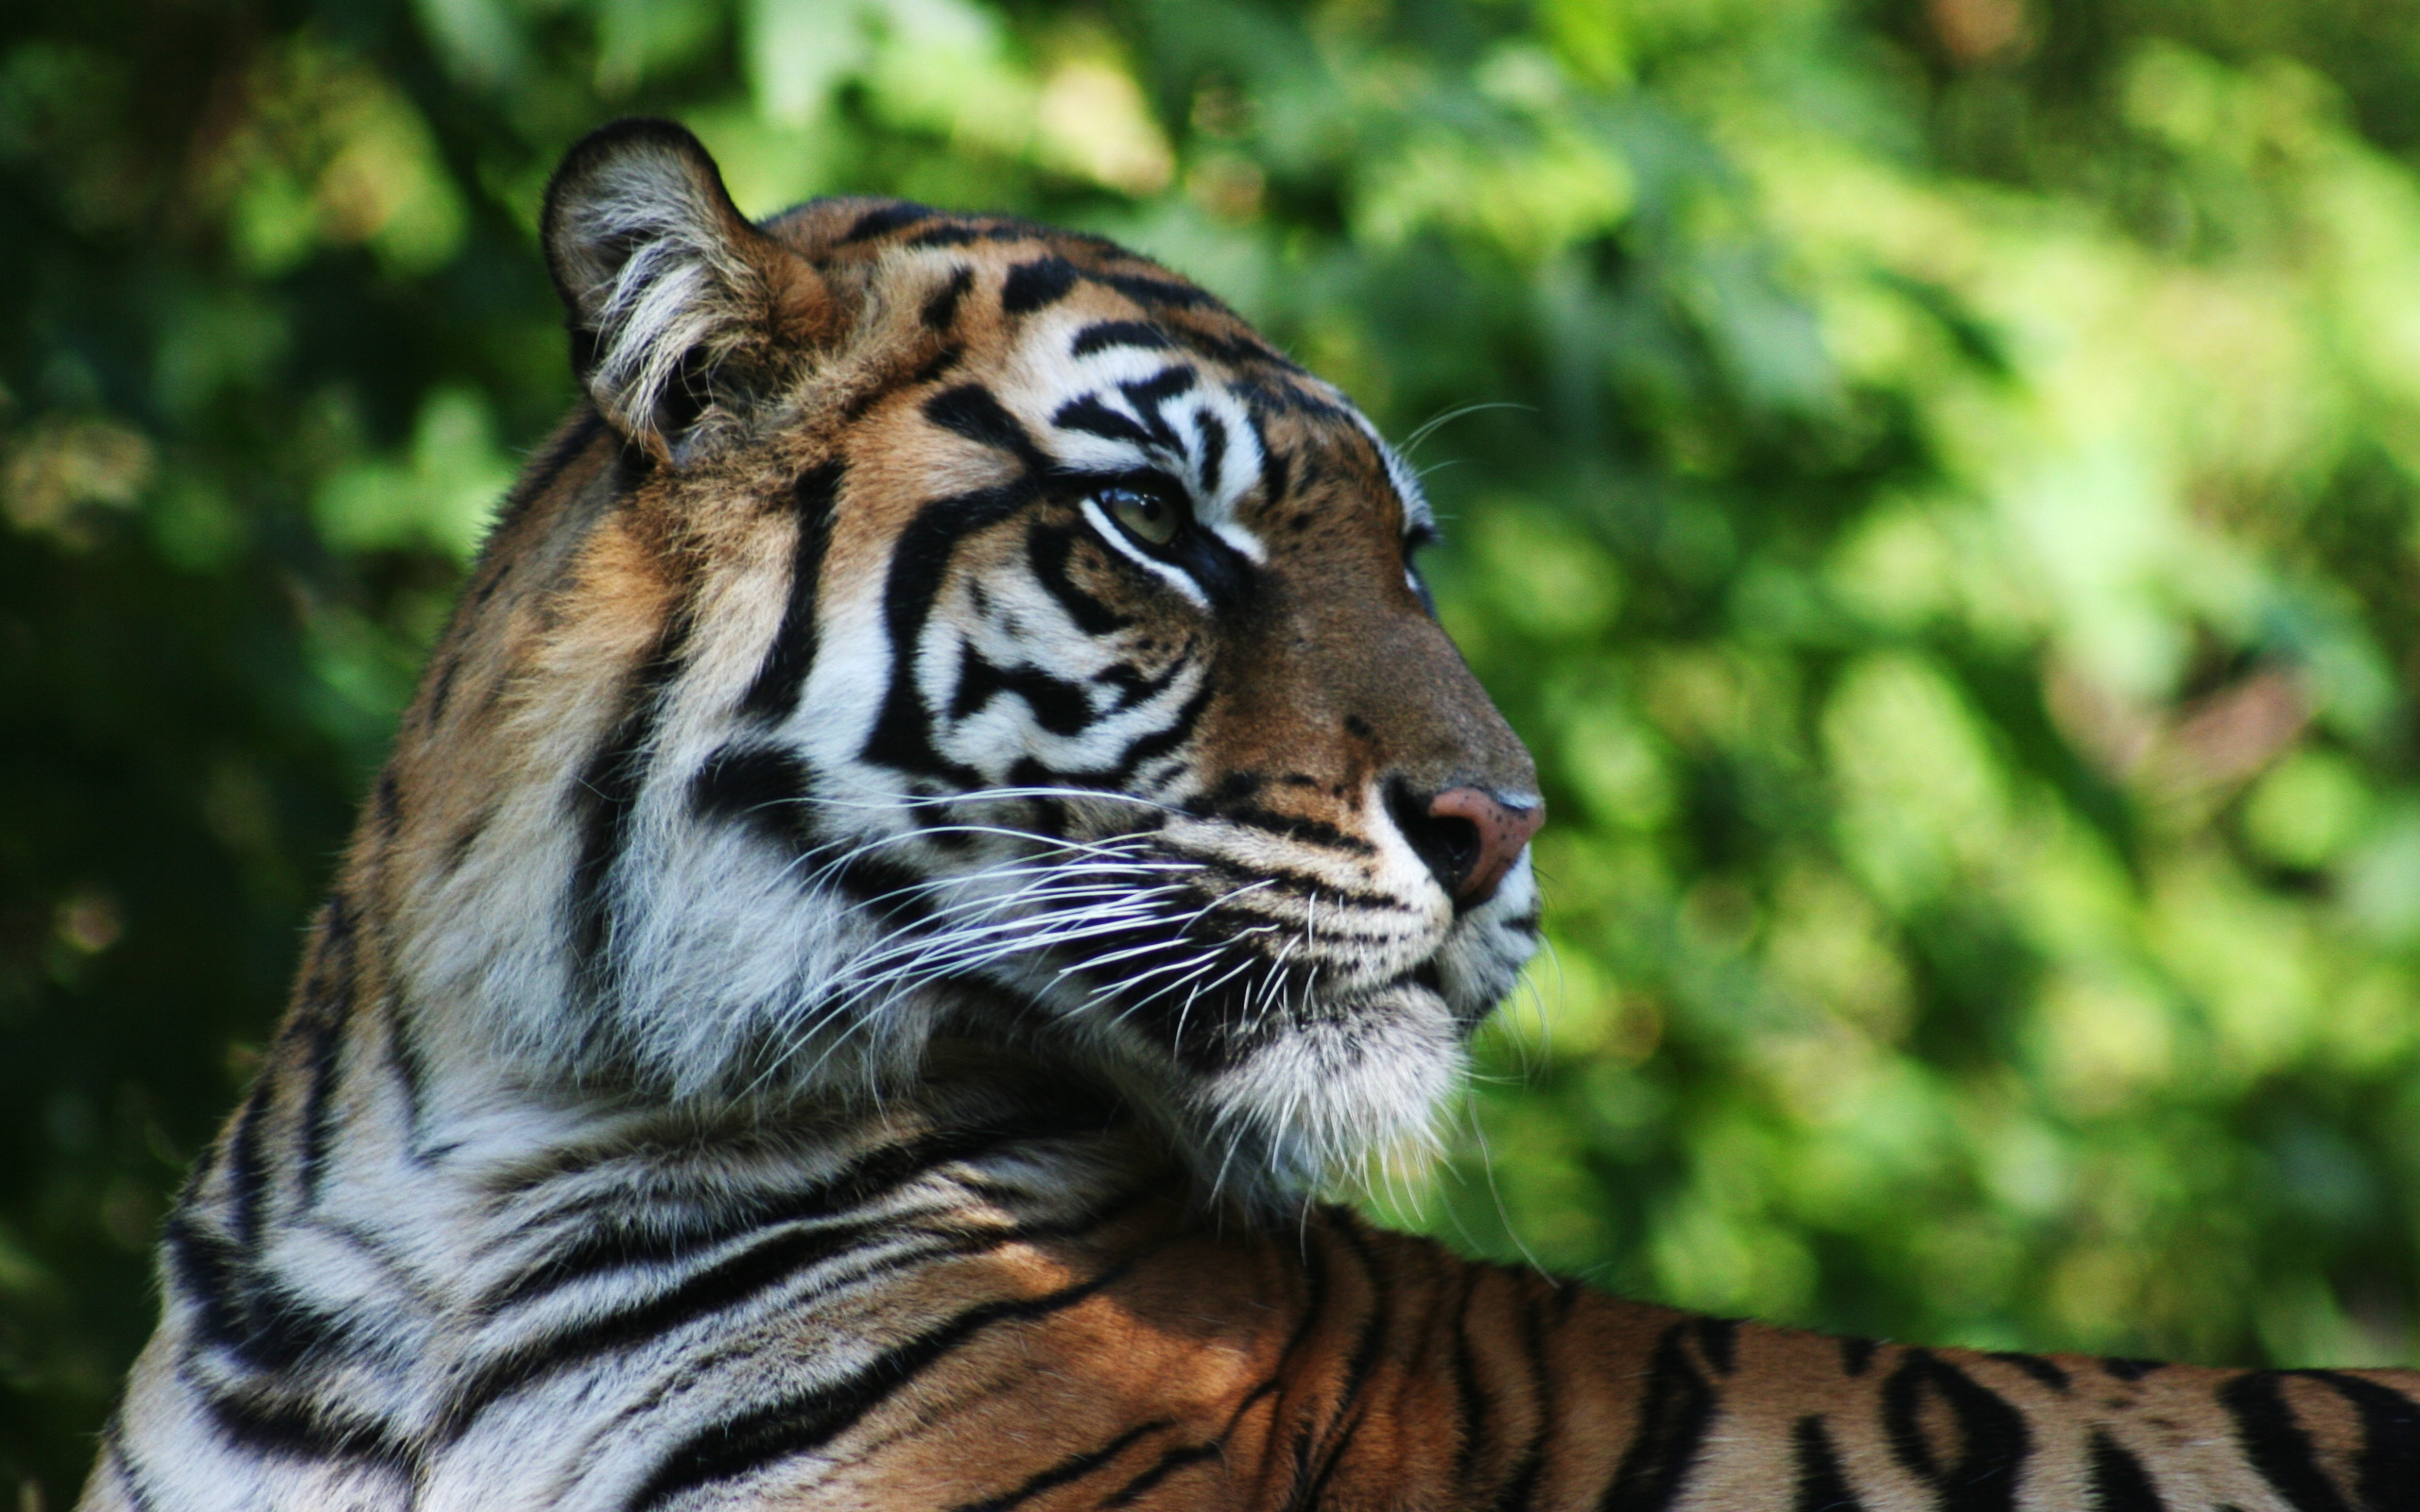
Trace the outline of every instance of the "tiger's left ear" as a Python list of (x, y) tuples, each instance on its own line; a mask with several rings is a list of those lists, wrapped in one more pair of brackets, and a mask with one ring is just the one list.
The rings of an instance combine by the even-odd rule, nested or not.
[(823, 281), (803, 257), (757, 230), (734, 205), (712, 157), (689, 130), (669, 121), (631, 118), (602, 128), (574, 146), (549, 183), (541, 228), (548, 267), (568, 312), (574, 368), (608, 421), (661, 460), (681, 466), (707, 455), (802, 369), (835, 325), (834, 301)]

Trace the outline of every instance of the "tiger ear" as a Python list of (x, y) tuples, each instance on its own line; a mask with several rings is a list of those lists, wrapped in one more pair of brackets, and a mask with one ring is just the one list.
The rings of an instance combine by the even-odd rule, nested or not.
[(823, 282), (800, 255), (757, 230), (734, 205), (712, 157), (687, 129), (664, 120), (629, 119), (599, 129), (573, 146), (549, 183), (541, 224), (548, 268), (567, 308), (574, 369), (608, 421), (660, 459), (679, 466), (707, 454), (802, 369), (833, 322), (832, 299)]

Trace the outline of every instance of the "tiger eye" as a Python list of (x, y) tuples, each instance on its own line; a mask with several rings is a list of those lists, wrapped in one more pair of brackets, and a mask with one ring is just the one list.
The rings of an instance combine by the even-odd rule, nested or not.
[(1098, 500), (1117, 525), (1138, 540), (1153, 546), (1166, 546), (1171, 542), (1183, 523), (1181, 512), (1171, 501), (1153, 493), (1129, 489), (1105, 490)]

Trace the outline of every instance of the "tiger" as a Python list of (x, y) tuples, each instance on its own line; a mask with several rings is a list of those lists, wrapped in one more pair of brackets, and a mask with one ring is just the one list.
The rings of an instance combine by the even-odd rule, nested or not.
[(540, 224), (583, 397), (509, 492), (360, 816), (258, 1077), (164, 1222), (158, 1330), (133, 1367), (79, 1505), (94, 1512), (234, 1508), (1244, 1512), (2355, 1512), (2420, 1506), (2420, 1373), (2235, 1369), (1846, 1339), (1666, 1309), (1383, 1230), (1317, 1194), (1352, 1162), (1425, 1137), (1481, 1022), (1539, 944), (1538, 771), (1441, 627), (1415, 557), (1437, 528), (1415, 476), (1358, 409), (1192, 283), (1102, 238), (891, 199), (829, 198), (752, 223), (687, 129), (637, 119), (586, 137), (553, 176)]

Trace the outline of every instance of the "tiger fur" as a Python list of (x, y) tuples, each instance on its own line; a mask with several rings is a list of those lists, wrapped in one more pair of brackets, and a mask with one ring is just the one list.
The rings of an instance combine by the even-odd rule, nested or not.
[(1727, 1512), (2355, 1512), (2420, 1506), (2420, 1375), (2389, 1371), (2255, 1372), (1847, 1341), (1638, 1305), (1381, 1231), (1302, 1195), (1324, 1171), (1419, 1133), (1536, 940), (1535, 773), (1433, 619), (1409, 555), (1431, 529), (1415, 483), (1358, 413), (1193, 285), (1099, 239), (888, 200), (827, 199), (752, 226), (694, 138), (667, 123), (624, 122), (575, 147), (549, 191), (544, 232), (588, 397), (513, 489), (376, 783), (259, 1079), (174, 1208), (161, 1244), (163, 1310), (80, 1504), (87, 1508), (933, 1509), (1547, 1509)]

